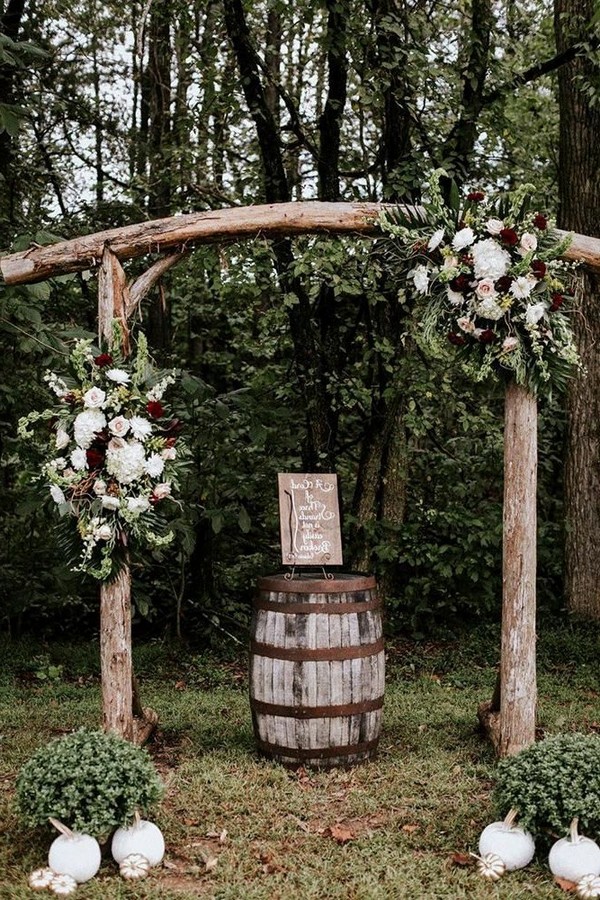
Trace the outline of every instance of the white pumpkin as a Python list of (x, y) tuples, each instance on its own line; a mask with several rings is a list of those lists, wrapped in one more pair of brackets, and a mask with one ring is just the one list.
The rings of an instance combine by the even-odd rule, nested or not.
[(60, 896), (68, 896), (76, 891), (78, 884), (75, 878), (68, 874), (55, 874), (51, 882), (50, 888), (54, 893)]
[(478, 871), (481, 876), (492, 881), (497, 881), (506, 873), (506, 866), (503, 860), (495, 854), (490, 853), (483, 857), (474, 855), (478, 861), (477, 866)]
[(135, 821), (131, 827), (117, 829), (112, 839), (111, 850), (114, 860), (119, 864), (127, 857), (133, 854), (140, 854), (146, 858), (150, 866), (156, 866), (163, 860), (165, 849), (165, 843), (161, 830), (154, 824), (141, 818), (136, 811)]
[(551, 848), (548, 861), (551, 872), (558, 877), (577, 883), (586, 875), (600, 875), (600, 848), (596, 842), (589, 838), (579, 835), (578, 830), (578, 816), (571, 821), (569, 837), (559, 839)]
[(587, 874), (577, 882), (577, 896), (585, 900), (592, 900), (592, 898), (600, 898), (600, 877), (592, 874)]
[(52, 869), (47, 867), (43, 868), (40, 868), (31, 872), (29, 876), (28, 883), (32, 890), (44, 890), (49, 887), (55, 875)]
[(121, 876), (127, 880), (137, 880), (146, 877), (148, 874), (150, 866), (148, 860), (141, 854), (135, 853), (127, 856), (120, 864), (119, 868)]
[(535, 844), (532, 835), (515, 824), (518, 811), (511, 809), (503, 821), (494, 822), (484, 829), (479, 840), (479, 857), (485, 857), (489, 854), (493, 854), (499, 857), (504, 863), (507, 871), (513, 871), (527, 866), (531, 861), (535, 852)]
[(89, 835), (72, 831), (57, 820), (51, 818), (50, 823), (62, 833), (52, 843), (48, 857), (48, 865), (55, 873), (69, 875), (79, 883), (83, 883), (91, 879), (98, 871), (101, 861), (101, 852), (100, 847), (96, 839)]

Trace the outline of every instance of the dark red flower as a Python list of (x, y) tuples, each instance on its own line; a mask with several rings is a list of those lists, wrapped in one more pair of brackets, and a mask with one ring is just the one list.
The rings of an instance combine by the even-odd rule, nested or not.
[(450, 281), (449, 285), (451, 289), (457, 292), (465, 292), (469, 289), (470, 281), (469, 277), (463, 274), (460, 274)]
[(505, 228), (500, 231), (499, 235), (501, 240), (505, 245), (510, 246), (516, 246), (519, 242), (519, 237), (517, 233), (514, 228)]
[(105, 367), (113, 363), (113, 359), (111, 355), (106, 353), (101, 353), (100, 355), (94, 358), (94, 363), (99, 367)]
[(563, 295), (557, 292), (551, 294), (552, 302), (550, 308), (550, 312), (557, 311), (563, 304), (565, 299)]
[(541, 260), (537, 259), (532, 261), (531, 265), (531, 269), (538, 279), (542, 279), (545, 275), (547, 270), (546, 264)]
[(456, 333), (450, 332), (447, 336), (449, 341), (454, 345), (458, 346), (462, 346), (466, 343), (465, 338), (461, 335)]
[(479, 336), (479, 342), (486, 344), (492, 343), (496, 340), (496, 336), (495, 332), (491, 329), (484, 329)]
[(179, 434), (183, 430), (184, 426), (180, 419), (174, 418), (167, 423), (163, 425), (162, 429), (164, 434), (175, 435)]
[(62, 397), (62, 401), (70, 405), (74, 404), (75, 403), (77, 399), (76, 395), (72, 392), (68, 392)]
[(164, 413), (164, 409), (161, 403), (157, 401), (149, 401), (147, 404), (146, 409), (149, 415), (153, 418), (157, 419), (162, 417)]
[(504, 275), (499, 278), (495, 283), (496, 290), (501, 293), (507, 293), (509, 290), (513, 282), (512, 276)]
[(546, 230), (547, 226), (547, 217), (541, 213), (537, 213), (533, 220), (533, 225), (540, 230)]
[(86, 457), (89, 469), (93, 471), (103, 466), (105, 458), (105, 453), (99, 449), (91, 447), (86, 450)]
[(485, 198), (485, 194), (480, 191), (472, 191), (467, 196), (467, 200), (474, 202), (482, 202)]

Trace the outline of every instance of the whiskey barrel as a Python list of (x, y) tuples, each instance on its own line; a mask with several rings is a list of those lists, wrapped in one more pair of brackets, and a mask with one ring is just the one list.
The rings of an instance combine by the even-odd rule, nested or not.
[(259, 750), (268, 757), (290, 767), (309, 766), (324, 768), (353, 765), (372, 758), (377, 747), (381, 725), (384, 694), (384, 654), (381, 608), (374, 577), (342, 574), (332, 580), (303, 576), (288, 580), (282, 576), (271, 576), (259, 579), (253, 607), (250, 649), (250, 699), (254, 732)]

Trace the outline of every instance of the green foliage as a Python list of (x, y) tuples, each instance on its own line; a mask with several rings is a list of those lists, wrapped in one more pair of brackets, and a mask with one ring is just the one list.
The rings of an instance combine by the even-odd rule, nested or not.
[(131, 824), (136, 811), (145, 812), (161, 799), (162, 785), (147, 752), (112, 734), (82, 729), (74, 733), (54, 740), (39, 749), (22, 768), (17, 779), (17, 795), (20, 814), (24, 822), (31, 826), (44, 825), (53, 816), (74, 830), (104, 838), (113, 828)]
[(495, 799), (500, 811), (505, 814), (512, 806), (518, 810), (520, 825), (537, 835), (552, 830), (562, 835), (567, 834), (571, 820), (579, 816), (582, 832), (600, 835), (600, 736), (574, 733), (551, 736), (501, 761), (498, 766)]

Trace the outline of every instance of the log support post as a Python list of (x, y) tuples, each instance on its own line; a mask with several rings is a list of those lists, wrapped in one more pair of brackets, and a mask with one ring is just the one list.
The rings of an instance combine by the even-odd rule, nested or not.
[(537, 402), (535, 396), (525, 387), (512, 382), (507, 387), (505, 403), (503, 548), (503, 594), (500, 687), (500, 735), (498, 751), (501, 756), (511, 755), (534, 742), (537, 698), (536, 667), (536, 614), (537, 468)]

